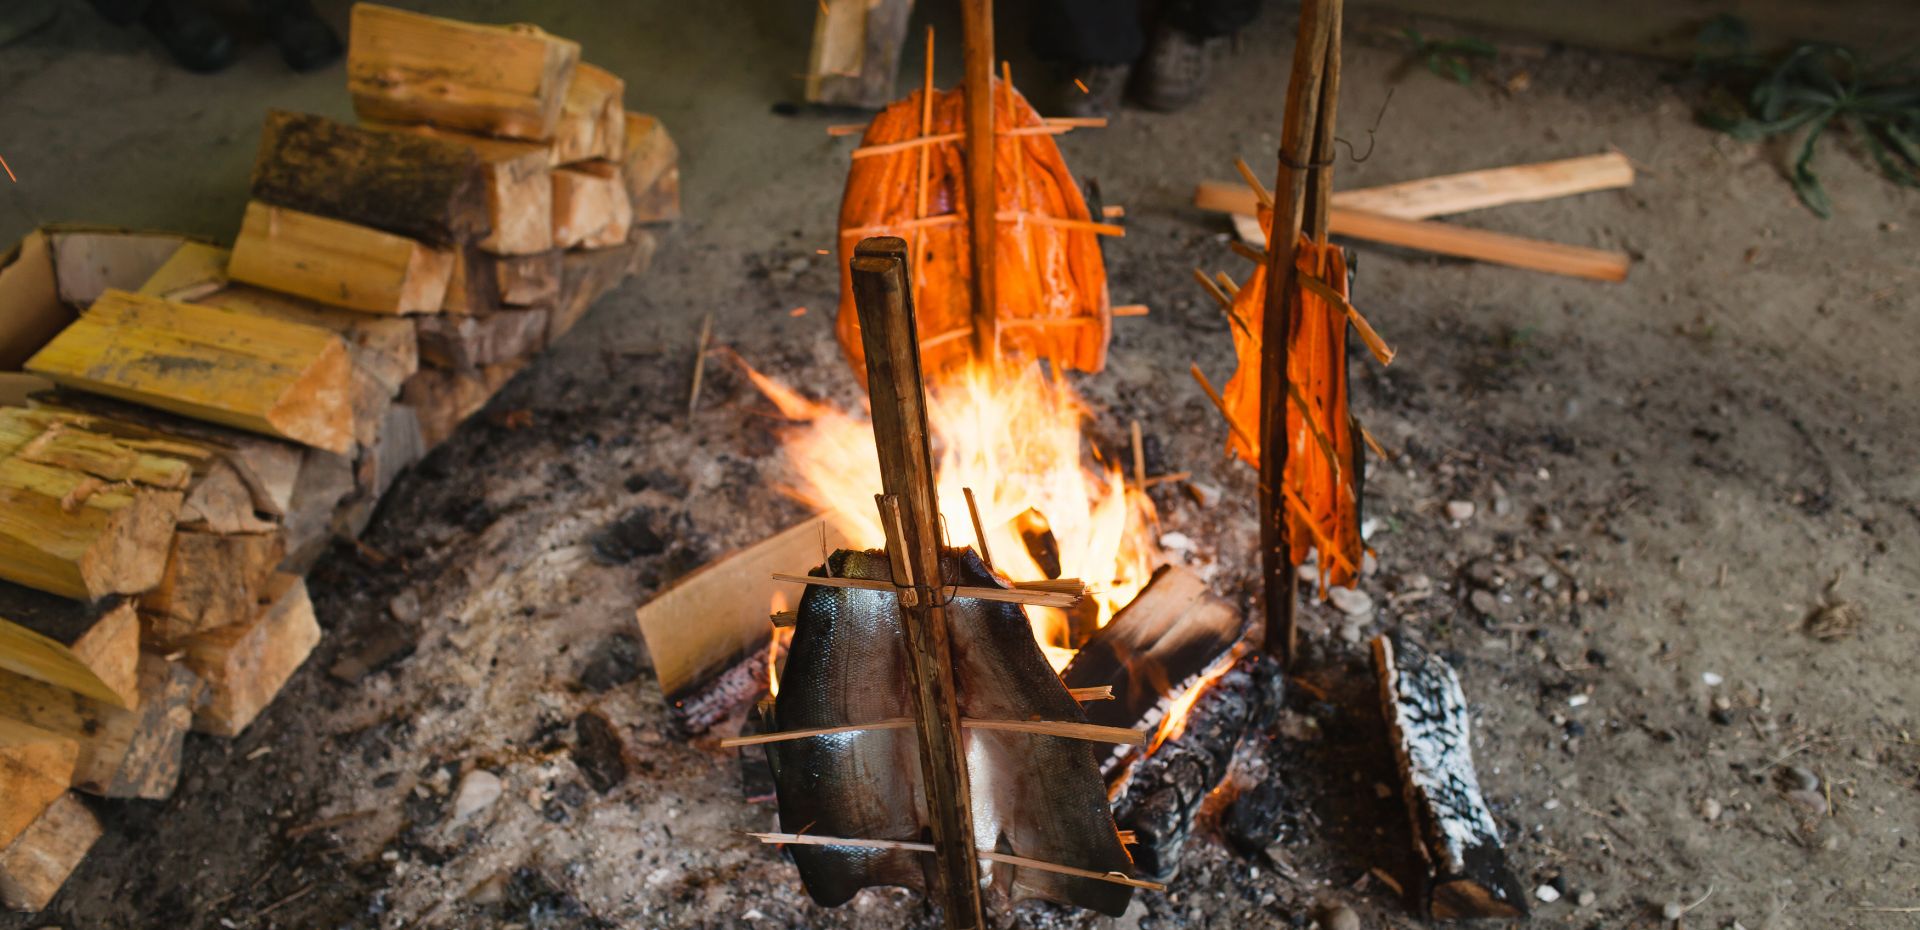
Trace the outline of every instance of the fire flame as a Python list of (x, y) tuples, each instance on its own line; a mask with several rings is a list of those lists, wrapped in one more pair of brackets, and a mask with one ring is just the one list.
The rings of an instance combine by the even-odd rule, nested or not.
[[(1063, 668), (1077, 647), (1073, 631), (1101, 627), (1145, 585), (1159, 556), (1151, 528), (1157, 519), (1150, 498), (1127, 483), (1117, 465), (1091, 461), (1080, 429), (1089, 412), (1064, 378), (1044, 375), (1037, 364), (1021, 369), (1009, 362), (997, 373), (976, 365), (930, 388), (928, 412), (933, 438), (942, 526), (948, 545), (974, 545), (972, 523), (962, 488), (973, 489), (993, 566), (1002, 577), (1025, 581), (1049, 577), (1020, 531), (1031, 510), (1045, 520), (1057, 551), (1058, 577), (1081, 579), (1089, 585), (1092, 617), (1075, 618), (1056, 608), (1028, 607), (1036, 638), (1056, 670)], [(784, 490), (826, 512), (853, 545), (877, 549), (886, 542), (874, 503), (881, 477), (869, 421), (811, 400), (748, 366), (747, 375), (787, 419), (801, 423), (782, 438), (794, 480)]]

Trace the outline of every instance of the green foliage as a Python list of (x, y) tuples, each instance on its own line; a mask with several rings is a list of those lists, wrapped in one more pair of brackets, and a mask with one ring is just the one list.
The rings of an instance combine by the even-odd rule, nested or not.
[(1473, 38), (1445, 40), (1427, 38), (1416, 29), (1408, 28), (1403, 32), (1412, 45), (1411, 55), (1414, 59), (1422, 61), (1431, 72), (1438, 76), (1451, 78), (1464, 86), (1472, 82), (1472, 60), (1495, 58), (1496, 48), (1486, 41)]
[(1754, 56), (1743, 51), (1747, 41), (1743, 23), (1723, 17), (1701, 32), (1702, 46), (1732, 47), (1733, 51), (1696, 57), (1695, 68), (1713, 82), (1710, 100), (1698, 113), (1702, 124), (1747, 142), (1802, 133), (1788, 179), (1804, 205), (1823, 218), (1831, 215), (1831, 202), (1812, 166), (1817, 142), (1829, 129), (1845, 128), (1864, 143), (1883, 175), (1898, 184), (1920, 188), (1920, 76), (1898, 61), (1878, 67), (1867, 67), (1851, 49), (1828, 44), (1804, 43), (1776, 56)]

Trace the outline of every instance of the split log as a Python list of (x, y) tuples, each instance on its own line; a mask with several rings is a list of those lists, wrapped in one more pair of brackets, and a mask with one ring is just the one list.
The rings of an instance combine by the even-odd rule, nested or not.
[[(454, 265), (441, 307), (443, 315), (468, 316), (483, 315), (499, 312), (504, 302), (498, 275), (495, 273), (490, 256), (475, 247), (469, 246), (454, 250)], [(429, 315), (416, 318), (422, 321), (433, 320), (434, 316)]]
[(624, 82), (609, 71), (581, 61), (576, 67), (566, 93), (550, 150), (552, 164), (566, 164), (595, 159), (618, 159), (625, 148)]
[(1437, 919), (1524, 917), (1528, 912), (1525, 893), (1508, 864), (1499, 831), (1479, 787), (1471, 753), (1468, 709), (1457, 675), (1447, 663), (1408, 638), (1383, 634), (1373, 639), (1372, 652), (1385, 717), (1402, 777), (1402, 793), (1408, 807), (1419, 856), (1426, 868), (1424, 898), (1430, 914)]
[(138, 673), (139, 703), (131, 709), (113, 706), (40, 681), (0, 671), (0, 718), (15, 720), (72, 739), (79, 747), (70, 784), (80, 790), (105, 797), (160, 799), (169, 797), (180, 775), (182, 746), (201, 684), (183, 665), (147, 652), (139, 658)]
[(417, 413), (408, 405), (396, 404), (390, 407), (374, 442), (363, 448), (354, 469), (355, 490), (333, 513), (331, 525), (334, 536), (344, 539), (355, 539), (365, 532), (381, 500), (401, 473), (422, 458), (427, 450)]
[(464, 146), (475, 154), (481, 162), (490, 230), (474, 244), (489, 253), (519, 256), (551, 249), (551, 208), (550, 147), (539, 143), (475, 136), (427, 126), (372, 123), (367, 128), (381, 131), (410, 133)]
[(579, 46), (528, 25), (486, 26), (406, 12), (369, 3), (357, 3), (352, 10), (347, 67), (349, 88), (357, 115), (363, 119), (403, 123), (426, 123), (488, 135), (543, 141), (552, 137), (579, 58)]
[(561, 285), (558, 296), (549, 312), (545, 343), (551, 345), (573, 327), (598, 299), (625, 279), (639, 260), (643, 248), (650, 257), (652, 237), (634, 236), (611, 248), (568, 251), (563, 257)]
[(419, 361), (412, 321), (403, 318), (359, 312), (244, 284), (231, 284), (195, 298), (190, 302), (331, 330), (347, 342), (355, 368), (367, 373), (391, 395), (418, 367)]
[[(1108, 625), (1095, 632), (1060, 675), (1069, 688), (1111, 687), (1114, 699), (1083, 706), (1089, 722), (1107, 726), (1156, 728), (1180, 697), (1222, 665), (1245, 632), (1246, 619), (1237, 608), (1211, 593), (1206, 583), (1186, 568), (1171, 564), (1159, 568), (1136, 598), (1114, 615)], [(1113, 780), (1138, 753), (1133, 747), (1118, 746), (1102, 759), (1103, 772)]]
[(177, 303), (120, 291), (108, 291), (78, 320), (27, 362), (29, 370), (65, 386), (334, 451), (352, 449), (351, 364), (345, 345), (334, 333), (316, 327), (261, 318), (224, 309)]
[(636, 620), (673, 719), (687, 732), (698, 735), (766, 690), (770, 626), (763, 618), (767, 611), (798, 605), (798, 595), (771, 577), (777, 572), (820, 563), (828, 553), (846, 545), (846, 538), (828, 522), (816, 517), (747, 547), (717, 558), (673, 583), (636, 611)]
[(0, 581), (0, 669), (53, 685), (110, 705), (127, 708), (138, 705), (139, 623), (133, 602), (116, 597), (94, 602), (76, 601)]
[(502, 311), (484, 316), (444, 316), (420, 318), (418, 326), (419, 349), (423, 357), (436, 367), (464, 370), (510, 361), (538, 352), (544, 345), (548, 322), (548, 311), (540, 309)]
[(528, 363), (526, 358), (485, 366), (470, 372), (425, 367), (403, 386), (400, 401), (416, 413), (422, 438), (429, 449), (449, 438), (461, 422), (480, 411), (504, 385)]
[(633, 210), (618, 165), (609, 161), (580, 162), (558, 168), (552, 172), (553, 247), (563, 249), (581, 248), (596, 249), (617, 246), (624, 243), (633, 220)]
[(549, 249), (535, 254), (494, 257), (492, 261), (503, 302), (507, 305), (525, 307), (544, 307), (550, 305), (560, 293), (564, 258), (562, 251)]
[(1235, 754), (1244, 737), (1265, 727), (1276, 717), (1282, 706), (1284, 677), (1275, 661), (1261, 653), (1244, 655), (1192, 703), (1177, 735), (1171, 736), (1130, 772), (1113, 803), (1116, 827), (1134, 832), (1135, 842), (1131, 850), (1139, 876), (1166, 883), (1178, 874), (1180, 856), (1204, 801), (1225, 780)]
[(158, 585), (139, 597), (143, 640), (149, 648), (162, 651), (177, 648), (182, 640), (197, 633), (248, 622), (257, 616), (263, 592), (285, 554), (283, 540), (279, 532), (226, 534), (181, 530), (173, 536), (166, 571)]
[(319, 450), (307, 450), (295, 481), (290, 503), (282, 520), (282, 531), (286, 554), (280, 567), (283, 572), (303, 574), (324, 552), (333, 535), (334, 515), (338, 506), (356, 487), (353, 461), (347, 457)]
[(9, 845), (0, 850), (0, 904), (17, 911), (36, 912), (46, 908), (69, 876), (102, 833), (102, 827), (91, 811), (75, 795), (64, 793), (45, 809), (38, 818)]
[(218, 534), (261, 534), (277, 532), (277, 523), (259, 517), (252, 491), (233, 466), (222, 459), (213, 459), (194, 481), (187, 493), (176, 522), (179, 529)]
[(372, 130), (318, 116), (274, 110), (267, 115), (251, 179), (250, 196), (255, 201), (388, 232), (444, 249), (466, 244), (489, 233), (489, 219), (480, 161), (472, 148), (430, 137)]
[(14, 720), (0, 718), (0, 849), (9, 845), (41, 815), (48, 806), (65, 793), (72, 776), (78, 753), (78, 746), (72, 739)]
[(39, 408), (0, 408), (0, 454), (51, 468), (69, 469), (109, 483), (128, 483), (161, 490), (185, 490), (196, 481), (195, 471), (203, 471), (215, 461), (212, 451), (193, 443), (117, 436), (96, 418)]
[(401, 314), (439, 312), (454, 265), (454, 254), (408, 238), (358, 225), (250, 200), (230, 259), (229, 274), (233, 279), (339, 306), (374, 313)]
[(136, 594), (158, 583), (165, 565), (166, 540), (171, 536), (182, 497), (181, 492), (106, 483), (90, 475), (9, 457), (0, 460), (0, 578), (75, 600), (92, 600), (115, 594)]
[(206, 243), (188, 242), (179, 248), (135, 289), (140, 295), (181, 302), (198, 302), (200, 298), (229, 286), (227, 267), (230, 257), (230, 249)]
[(816, 19), (806, 80), (805, 99), (811, 103), (874, 108), (885, 106), (890, 99), (913, 5), (912, 0), (825, 0)]
[(205, 682), (206, 692), (192, 716), (195, 731), (230, 737), (238, 736), (274, 698), (321, 638), (304, 579), (285, 574), (277, 576), (264, 606), (252, 622), (194, 635), (184, 642), (184, 663)]
[(623, 177), (629, 196), (635, 223), (655, 223), (676, 220), (681, 216), (679, 185), (678, 148), (665, 128), (654, 116), (630, 112), (625, 115), (624, 150), (620, 159)]

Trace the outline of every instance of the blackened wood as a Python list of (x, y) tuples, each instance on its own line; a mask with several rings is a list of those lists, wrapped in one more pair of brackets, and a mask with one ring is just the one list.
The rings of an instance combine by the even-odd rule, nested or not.
[(998, 239), (998, 209), (993, 75), (994, 49), (992, 0), (962, 0), (964, 77), (966, 108), (966, 183), (971, 275), (974, 300), (972, 318), (975, 359), (991, 362), (997, 357), (998, 308), (994, 258)]
[(1433, 918), (1525, 917), (1528, 911), (1525, 894), (1507, 861), (1498, 828), (1481, 793), (1471, 754), (1468, 710), (1457, 675), (1447, 663), (1410, 640), (1384, 634), (1373, 639), (1372, 650), (1385, 718), (1402, 776), (1402, 794), (1407, 803), (1419, 854), (1427, 869), (1424, 899)]
[(1114, 804), (1116, 827), (1134, 832), (1133, 858), (1139, 877), (1167, 883), (1177, 875), (1180, 855), (1204, 800), (1225, 778), (1239, 745), (1248, 733), (1258, 730), (1279, 710), (1278, 694), (1270, 694), (1265, 685), (1280, 681), (1276, 663), (1264, 654), (1252, 653), (1239, 659), (1225, 674), (1216, 679), (1191, 707), (1180, 735), (1168, 740), (1135, 768)]
[(882, 512), (899, 518), (888, 530), (895, 584), (903, 587), (910, 576), (914, 589), (902, 596), (923, 788), (937, 864), (936, 892), (950, 929), (984, 927), (967, 769), (956, 698), (945, 611), (934, 600), (942, 585), (937, 501), (923, 382), (904, 240), (893, 236), (863, 240), (851, 262), (851, 280), (867, 362), (873, 425), (885, 498), (893, 504)]
[(1262, 333), (1259, 496), (1266, 646), (1286, 667), (1292, 667), (1296, 655), (1295, 572), (1291, 557), (1289, 518), (1284, 489), (1289, 435), (1287, 381), (1292, 308), (1298, 291), (1295, 282), (1297, 243), (1303, 225), (1310, 159), (1314, 148), (1314, 131), (1331, 24), (1340, 0), (1307, 0), (1303, 3), (1287, 91), (1269, 246)]
[(313, 115), (273, 111), (267, 117), (250, 187), (254, 200), (402, 235), (443, 247), (455, 246), (486, 236), (490, 229), (482, 162), (472, 148), (441, 139), (366, 129)]

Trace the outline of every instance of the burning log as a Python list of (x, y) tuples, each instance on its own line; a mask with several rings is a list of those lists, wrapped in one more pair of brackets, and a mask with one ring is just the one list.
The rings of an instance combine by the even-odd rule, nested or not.
[(1384, 713), (1402, 775), (1402, 792), (1408, 806), (1419, 856), (1427, 868), (1425, 898), (1428, 910), (1437, 919), (1527, 916), (1526, 894), (1508, 865), (1498, 828), (1481, 793), (1470, 750), (1468, 710), (1457, 675), (1445, 661), (1404, 637), (1383, 635), (1374, 638), (1372, 649)]
[[(1064, 684), (1073, 689), (1109, 687), (1114, 699), (1090, 704), (1084, 709), (1089, 722), (1106, 726), (1157, 729), (1175, 704), (1212, 672), (1217, 674), (1246, 627), (1242, 612), (1211, 593), (1199, 576), (1175, 564), (1159, 568), (1139, 595), (1091, 637), (1061, 674)], [(1101, 761), (1109, 782), (1116, 779), (1138, 750), (1119, 745)]]
[(1284, 679), (1276, 662), (1265, 654), (1251, 653), (1240, 658), (1219, 677), (1201, 683), (1202, 690), (1165, 740), (1129, 773), (1115, 800), (1114, 815), (1119, 829), (1132, 831), (1136, 841), (1131, 850), (1140, 875), (1166, 883), (1178, 873), (1180, 855), (1203, 803), (1226, 779), (1232, 761), (1245, 735), (1268, 727), (1282, 706)]

